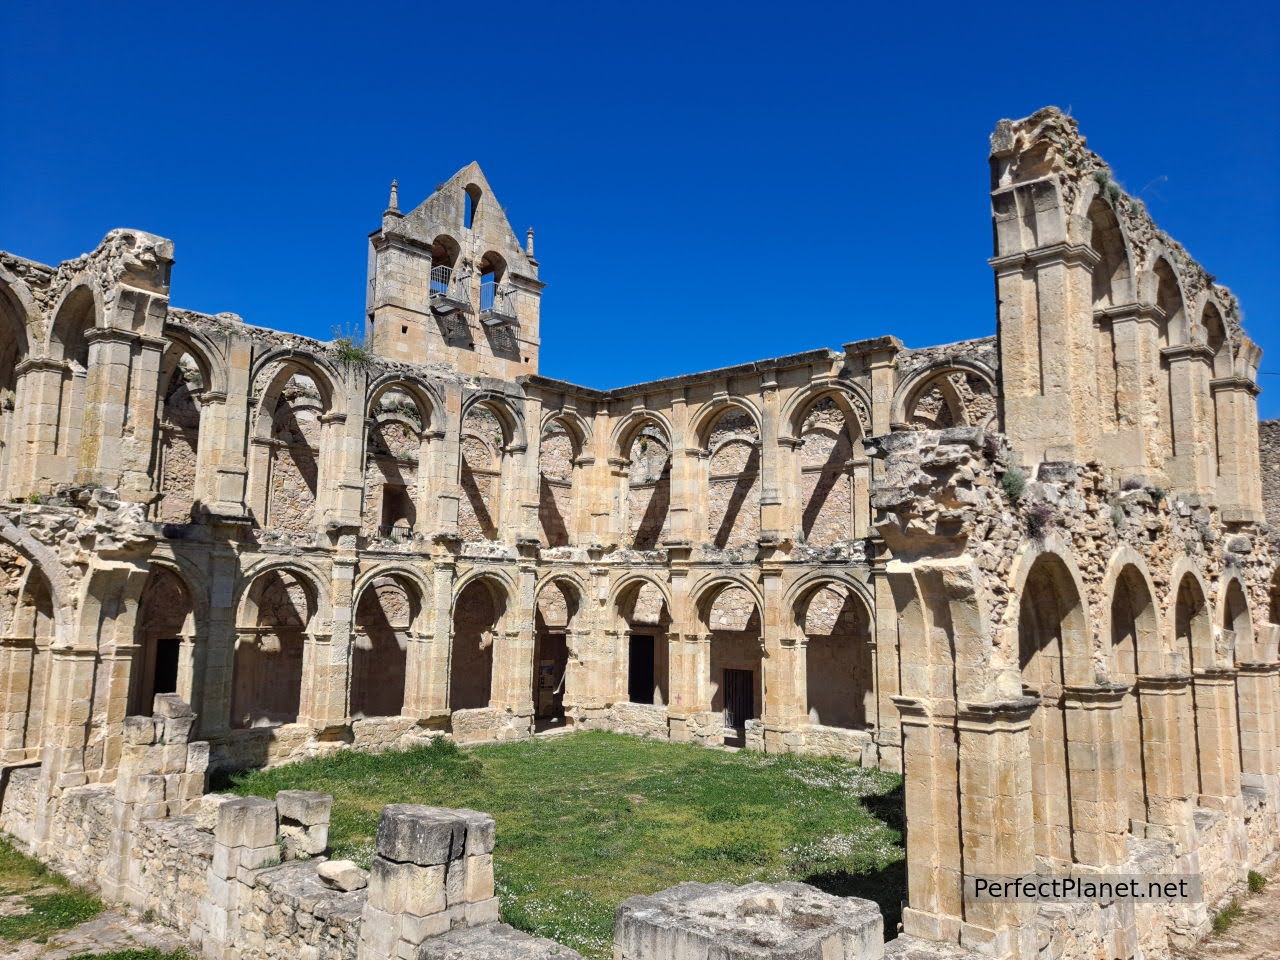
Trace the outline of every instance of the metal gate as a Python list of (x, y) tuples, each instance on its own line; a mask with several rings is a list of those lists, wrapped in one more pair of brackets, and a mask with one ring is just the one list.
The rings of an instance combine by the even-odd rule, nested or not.
[(749, 670), (724, 669), (724, 724), (727, 729), (745, 730), (746, 721), (754, 717), (754, 672)]

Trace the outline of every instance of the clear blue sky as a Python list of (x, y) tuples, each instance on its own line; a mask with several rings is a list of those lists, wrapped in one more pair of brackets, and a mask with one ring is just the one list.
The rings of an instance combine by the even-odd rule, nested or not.
[[(328, 339), (333, 328), (362, 323), (366, 234), (377, 227), (393, 175), (408, 208), (472, 158), (481, 163), (519, 234), (534, 225), (544, 281), (542, 373), (593, 386), (607, 387), (891, 333), (917, 346), (994, 332), (986, 139), (995, 122), (1052, 103), (1072, 110), (1089, 140), (1165, 228), (1242, 298), (1249, 330), (1268, 352), (1263, 368), (1280, 372), (1280, 47), (1275, 7), (1259, 3), (930, 5), (676, 4), (423, 3), (85, 4), (7, 0), (0, 18), (0, 84), (6, 105), (0, 135), (0, 247), (47, 263), (79, 255), (115, 226), (139, 227), (176, 241), (173, 304)], [(1263, 413), (1280, 416), (1280, 376), (1264, 378)]]

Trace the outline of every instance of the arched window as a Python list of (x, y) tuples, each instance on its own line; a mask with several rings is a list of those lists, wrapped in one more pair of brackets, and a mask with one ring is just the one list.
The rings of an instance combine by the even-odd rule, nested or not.
[(474, 184), (470, 184), (465, 187), (465, 204), (463, 225), (467, 229), (472, 229), (477, 214), (479, 210), (482, 194), (481, 188)]
[(870, 644), (871, 638), (870, 618), (865, 605), (853, 591), (843, 584), (833, 583), (814, 589), (803, 601), (799, 622), (807, 639), (806, 659), (806, 684), (809, 719), (811, 723), (830, 727), (863, 730), (874, 717), (874, 668)]
[(18, 452), (23, 441), (19, 434), (18, 418), (23, 409), (18, 397), (18, 381), (17, 368), (28, 355), (25, 313), (18, 307), (16, 299), (11, 299), (0, 287), (0, 496), (22, 495), (17, 485), (19, 475)]
[(579, 593), (571, 583), (557, 580), (545, 585), (538, 595), (535, 613), (535, 635), (532, 696), (535, 710), (535, 724), (538, 731), (566, 725), (565, 697), (570, 680), (569, 634), (581, 605)]
[(746, 747), (748, 724), (762, 715), (764, 689), (763, 658), (761, 639), (761, 616), (754, 598), (747, 590), (739, 586), (728, 585), (704, 602), (704, 621), (710, 633), (710, 709), (723, 716), (724, 744)]
[(869, 505), (857, 503), (852, 461), (861, 458), (861, 447), (854, 444), (861, 433), (859, 422), (830, 395), (815, 401), (805, 416), (800, 428), (799, 449), (802, 506), (801, 534), (811, 546), (828, 546), (854, 538), (857, 525), (857, 512)]
[(625, 696), (629, 702), (662, 706), (669, 702), (669, 645), (667, 636), (670, 624), (670, 616), (664, 596), (657, 586), (648, 581), (640, 581), (626, 587), (619, 594), (615, 603), (625, 637), (627, 668)]
[(399, 716), (403, 710), (410, 634), (421, 607), (417, 588), (403, 576), (389, 575), (373, 580), (362, 590), (356, 607), (355, 628), (351, 666), (351, 715), (353, 719)]
[(626, 513), (624, 541), (635, 549), (652, 550), (659, 546), (666, 530), (671, 497), (671, 444), (666, 432), (656, 420), (644, 419), (634, 430), (629, 444), (624, 446), (627, 456), (625, 501)]
[(714, 546), (722, 549), (751, 547), (757, 543), (760, 535), (760, 434), (751, 416), (740, 407), (730, 406), (717, 416), (710, 428), (706, 448), (708, 460), (708, 522), (707, 535)]
[(366, 443), (365, 488), (363, 527), (366, 536), (405, 542), (420, 530), (419, 506), (422, 500), (422, 484), (427, 474), (423, 460), (427, 452), (426, 429), (428, 414), (425, 404), (406, 388), (392, 385), (379, 391), (370, 403), (369, 412), (370, 427)]
[(156, 567), (149, 574), (143, 590), (140, 611), (137, 621), (138, 648), (131, 672), (129, 715), (151, 715), (155, 694), (178, 693), (189, 703), (192, 695), (192, 655), (195, 638), (194, 611), (191, 597), (186, 585), (176, 573), (166, 567)]
[[(1176, 278), (1167, 261), (1162, 258), (1157, 261), (1154, 270), (1157, 281), (1157, 291), (1156, 304), (1160, 311), (1158, 323), (1158, 343), (1161, 348), (1185, 343), (1187, 338), (1186, 321), (1181, 292)], [(1172, 373), (1168, 358), (1162, 356), (1160, 362), (1159, 399), (1159, 411), (1161, 450), (1167, 459), (1178, 455), (1177, 440), (1179, 432), (1174, 426), (1173, 419), (1175, 406), (1172, 395), (1173, 386)]]
[(156, 485), (161, 496), (156, 508), (158, 518), (161, 522), (178, 524), (191, 522), (194, 503), (198, 495), (197, 474), (201, 413), (200, 398), (205, 388), (204, 377), (196, 361), (188, 351), (175, 343), (162, 364), (162, 379), (157, 426), (157, 442), (159, 446), (156, 465), (157, 475)]
[(466, 585), (455, 600), (449, 679), (449, 703), (451, 711), (489, 707), (492, 692), (492, 678), (495, 644), (498, 640), (506, 607), (505, 591), (496, 583), (482, 577)]
[(553, 547), (569, 546), (574, 528), (574, 479), (576, 452), (574, 438), (562, 420), (552, 420), (545, 427), (539, 445), (539, 518), (544, 546)]
[(232, 701), (232, 727), (248, 728), (297, 722), (300, 707), (303, 657), (311, 622), (316, 612), (315, 588), (290, 570), (272, 570), (258, 576), (249, 587), (241, 613), (236, 639)]
[(460, 466), (461, 500), (459, 506), (459, 535), (465, 540), (492, 540), (497, 538), (507, 440), (504, 424), (495, 410), (488, 404), (481, 403), (473, 406), (464, 417), (462, 428)]

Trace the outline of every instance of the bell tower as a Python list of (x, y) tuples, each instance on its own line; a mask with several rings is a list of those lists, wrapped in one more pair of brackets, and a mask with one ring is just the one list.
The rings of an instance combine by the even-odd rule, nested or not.
[(374, 353), (389, 359), (415, 363), (446, 362), (461, 372), (509, 379), (538, 371), (540, 283), (531, 228), (522, 247), (478, 164), (473, 162), (438, 187), (433, 194), (407, 214), (399, 210), (398, 184), (393, 181), (389, 205), (383, 214), (381, 228), (370, 235), (367, 304), (368, 340)]

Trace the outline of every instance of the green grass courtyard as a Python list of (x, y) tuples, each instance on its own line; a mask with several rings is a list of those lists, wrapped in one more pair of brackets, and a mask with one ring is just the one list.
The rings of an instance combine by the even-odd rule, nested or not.
[(497, 823), (496, 876), (505, 920), (520, 929), (557, 940), (596, 960), (611, 958), (615, 906), (631, 895), (654, 892), (685, 881), (803, 880), (835, 894), (861, 896), (879, 902), (892, 931), (904, 892), (901, 779), (835, 759), (720, 751), (603, 733), (580, 733), (525, 742), (459, 750), (444, 740), (410, 751), (372, 755), (351, 752), (242, 775), (230, 787), (237, 793), (270, 796), (280, 789), (310, 789), (335, 795), (330, 837), (332, 854), (369, 866), (380, 808), (395, 801), (470, 808), (493, 814)]

